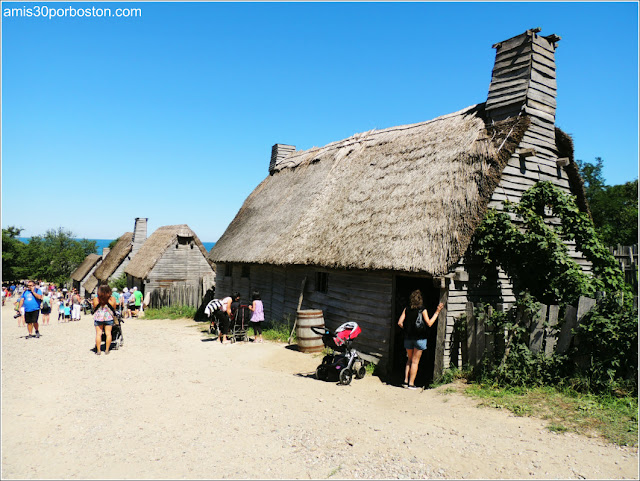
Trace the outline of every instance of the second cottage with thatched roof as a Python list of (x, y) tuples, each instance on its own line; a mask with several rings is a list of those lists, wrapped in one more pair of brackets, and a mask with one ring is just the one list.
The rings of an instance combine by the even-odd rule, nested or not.
[(85, 288), (83, 285), (91, 276), (102, 260), (102, 256), (91, 252), (84, 260), (76, 270), (71, 274), (72, 288), (78, 289), (79, 295), (84, 296), (85, 294)]
[[(385, 364), (388, 371), (402, 371), (406, 360), (401, 333), (396, 323), (412, 289), (421, 288), (430, 314), (441, 299), (446, 305), (431, 333), (420, 372), (440, 374), (449, 361), (449, 348), (455, 319), (463, 313), (467, 301), (477, 296), (477, 274), (464, 258), (473, 235), (489, 207), (501, 208), (502, 200), (518, 201), (524, 191), (540, 180), (548, 180), (567, 192), (583, 192), (573, 157), (570, 139), (555, 127), (556, 87), (554, 54), (559, 36), (540, 36), (537, 28), (495, 45), (496, 58), (487, 101), (429, 121), (362, 133), (320, 148), (298, 151), (292, 146), (277, 144), (273, 146), (268, 176), (248, 197), (239, 212), (210, 252), (210, 259), (216, 263), (216, 287), (219, 297), (238, 290), (246, 300), (254, 288), (261, 292), (267, 319), (295, 318), (301, 286), (305, 285), (302, 309), (323, 309), (326, 326), (332, 329), (347, 321), (356, 321), (363, 327), (356, 347)], [(493, 299), (506, 304), (515, 301), (510, 280), (501, 272)], [(587, 272), (591, 267), (576, 251), (572, 254)]]
[(155, 298), (153, 293), (179, 286), (186, 288), (193, 294), (193, 299), (185, 299), (180, 302), (187, 305), (197, 305), (202, 301), (203, 279), (212, 278), (214, 274), (213, 266), (207, 259), (207, 251), (198, 237), (186, 224), (160, 227), (149, 237), (125, 269), (127, 276), (127, 285), (131, 287), (135, 286), (145, 294), (145, 299), (150, 299), (153, 306), (164, 304)]

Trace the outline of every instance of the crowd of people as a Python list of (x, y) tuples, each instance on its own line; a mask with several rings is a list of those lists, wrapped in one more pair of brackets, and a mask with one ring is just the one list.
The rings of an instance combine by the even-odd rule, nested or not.
[[(2, 286), (2, 306), (8, 301), (13, 301), (16, 313), (14, 317), (18, 323), (18, 327), (27, 327), (28, 332), (27, 339), (40, 337), (40, 325), (48, 325), (55, 306), (57, 310), (57, 323), (76, 322), (81, 320), (83, 312), (94, 311), (100, 294), (93, 294), (88, 298), (81, 295), (76, 288), (69, 289), (50, 283), (30, 281), (13, 282)], [(117, 288), (110, 288), (108, 297), (113, 298), (114, 308), (119, 309), (124, 318), (138, 317), (143, 311), (144, 305), (142, 293), (135, 286), (130, 290), (125, 287), (121, 294)]]

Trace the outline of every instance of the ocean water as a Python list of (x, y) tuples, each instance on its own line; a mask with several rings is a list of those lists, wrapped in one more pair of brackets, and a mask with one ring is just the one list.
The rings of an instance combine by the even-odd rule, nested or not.
[[(87, 240), (96, 242), (96, 254), (102, 255), (103, 248), (108, 247), (113, 240), (114, 239), (87, 239)], [(203, 245), (208, 253), (215, 244), (215, 242), (203, 242)], [(26, 237), (18, 237), (19, 240), (25, 243), (28, 243), (30, 238)], [(75, 238), (75, 240), (82, 240), (79, 238)]]

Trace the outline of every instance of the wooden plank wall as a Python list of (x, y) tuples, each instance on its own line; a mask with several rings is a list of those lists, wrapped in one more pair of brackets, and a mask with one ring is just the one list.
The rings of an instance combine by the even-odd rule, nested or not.
[[(302, 309), (322, 309), (326, 327), (333, 330), (344, 322), (355, 321), (361, 326), (362, 332), (354, 343), (355, 348), (379, 360), (389, 358), (392, 312), (392, 273), (318, 269), (313, 267), (295, 266), (280, 267), (276, 266), (251, 265), (249, 278), (241, 278), (242, 266), (233, 264), (231, 276), (224, 277), (225, 265), (217, 262), (216, 269), (216, 298), (222, 298), (238, 290), (243, 301), (250, 301), (252, 289), (258, 290), (263, 298), (266, 320), (277, 321), (288, 318), (291, 322), (295, 319), (302, 281), (306, 278)], [(328, 273), (328, 291), (324, 293), (316, 291), (316, 272), (321, 271)]]
[(196, 245), (192, 247), (188, 244), (178, 244), (177, 241), (165, 250), (147, 277), (148, 281), (144, 286), (144, 291), (145, 295), (152, 292), (156, 289), (163, 288), (168, 288), (177, 283), (187, 285), (196, 286), (200, 284), (203, 277), (214, 274), (213, 269)]

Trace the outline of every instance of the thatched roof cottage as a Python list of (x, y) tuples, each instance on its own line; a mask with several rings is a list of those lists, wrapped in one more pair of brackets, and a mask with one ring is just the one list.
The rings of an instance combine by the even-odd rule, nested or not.
[(84, 296), (85, 294), (85, 289), (83, 285), (89, 278), (91, 276), (102, 260), (102, 256), (91, 252), (71, 275), (72, 284), (72, 288), (78, 289), (79, 295)]
[[(274, 144), (267, 177), (251, 193), (208, 257), (216, 263), (216, 288), (220, 296), (238, 290), (247, 299), (252, 289), (260, 290), (268, 319), (295, 318), (302, 280), (306, 278), (302, 309), (323, 309), (326, 324), (331, 328), (351, 319), (363, 326), (357, 347), (393, 370), (401, 370), (405, 360), (401, 333), (395, 325), (411, 290), (421, 288), (430, 313), (442, 298), (447, 306), (434, 326), (423, 370), (440, 373), (449, 360), (448, 348), (455, 321), (470, 298), (492, 295), (507, 305), (514, 300), (510, 280), (500, 272), (496, 291), (480, 292), (472, 266), (465, 262), (465, 251), (489, 206), (500, 208), (504, 199), (515, 201), (537, 181), (548, 180), (567, 191), (582, 192), (569, 137), (555, 128), (556, 87), (554, 54), (559, 36), (540, 36), (536, 28), (492, 46), (497, 50), (487, 101), (425, 122), (365, 132), (321, 147), (298, 151), (292, 145)], [(581, 261), (587, 271), (589, 263)]]
[(189, 293), (187, 299), (181, 299), (182, 304), (197, 306), (201, 302), (204, 290), (203, 283), (205, 278), (212, 278), (214, 274), (214, 268), (207, 258), (208, 253), (197, 235), (185, 224), (160, 227), (148, 238), (124, 270), (127, 276), (127, 285), (131, 287), (136, 286), (145, 294), (145, 299), (150, 299), (152, 306), (164, 305), (163, 299), (170, 295), (165, 291), (177, 288)]

